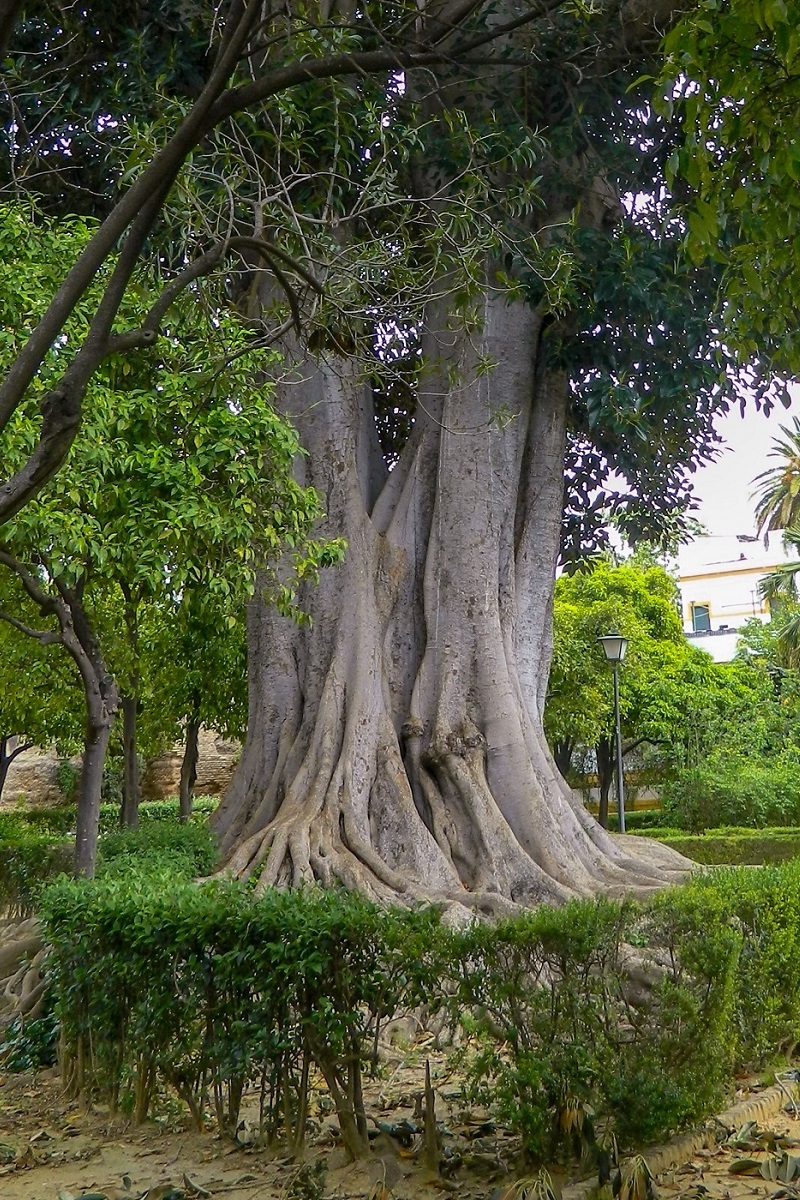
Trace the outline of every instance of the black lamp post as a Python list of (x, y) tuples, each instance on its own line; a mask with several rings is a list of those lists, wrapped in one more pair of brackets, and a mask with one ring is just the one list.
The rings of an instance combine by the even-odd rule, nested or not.
[(616, 754), (616, 785), (620, 834), (626, 832), (625, 825), (623, 766), (619, 697), (618, 673), (620, 663), (624, 660), (629, 639), (616, 632), (596, 638), (597, 642), (601, 644), (607, 660), (612, 667), (614, 698)]

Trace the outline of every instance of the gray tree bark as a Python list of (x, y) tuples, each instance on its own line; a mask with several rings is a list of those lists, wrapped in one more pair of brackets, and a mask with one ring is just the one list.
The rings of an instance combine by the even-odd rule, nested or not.
[[(304, 469), (325, 500), (327, 534), (347, 537), (347, 558), (306, 597), (313, 624), (299, 628), (259, 601), (250, 606), (250, 723), (239, 769), (213, 820), (230, 871), (241, 877), (257, 874), (260, 886), (340, 883), (378, 898), (455, 902), (489, 913), (521, 903), (562, 902), (573, 896), (650, 890), (682, 876), (686, 861), (658, 844), (631, 837), (620, 840), (602, 830), (564, 783), (545, 742), (541, 720), (551, 656), (552, 595), (562, 509), (567, 380), (543, 367), (541, 317), (527, 305), (509, 302), (488, 277), (481, 331), (476, 334), (440, 319), (427, 336), (426, 363), (414, 431), (395, 469), (387, 474), (376, 441), (369, 396), (353, 363), (330, 356), (314, 361), (299, 355), (279, 390), (282, 405), (295, 420), (309, 454)], [(498, 364), (487, 374), (476, 369), (483, 354)]]

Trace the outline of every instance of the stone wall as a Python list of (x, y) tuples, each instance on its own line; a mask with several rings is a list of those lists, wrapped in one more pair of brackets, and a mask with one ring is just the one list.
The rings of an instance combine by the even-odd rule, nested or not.
[[(21, 801), (32, 805), (58, 804), (64, 800), (58, 784), (58, 759), (55, 753), (30, 750), (20, 755), (11, 765), (0, 805), (5, 806)], [(198, 769), (195, 795), (218, 795), (224, 791), (234, 771), (240, 748), (239, 743), (226, 741), (209, 731), (202, 730), (200, 737)], [(179, 787), (182, 749), (163, 754), (147, 763), (142, 780), (143, 799), (151, 800), (177, 796)], [(80, 758), (70, 760), (79, 768)]]

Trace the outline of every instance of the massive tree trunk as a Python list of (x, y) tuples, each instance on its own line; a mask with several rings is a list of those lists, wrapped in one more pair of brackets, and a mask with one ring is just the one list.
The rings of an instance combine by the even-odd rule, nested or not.
[[(424, 346), (428, 368), (421, 385), (414, 430), (397, 466), (387, 474), (376, 441), (370, 398), (353, 363), (330, 355), (313, 362), (298, 355), (293, 373), (279, 388), (281, 402), (296, 422), (307, 450), (306, 471), (325, 499), (328, 533), (348, 538), (345, 565), (325, 572), (318, 588), (305, 597), (313, 623), (297, 627), (262, 602), (251, 605), (250, 729), (238, 772), (213, 821), (232, 873), (259, 876), (259, 884), (339, 883), (381, 899), (456, 901), (488, 913), (518, 903), (561, 902), (572, 896), (652, 889), (680, 876), (686, 862), (658, 844), (606, 834), (571, 793), (552, 760), (541, 725), (550, 662), (552, 597), (563, 497), (563, 468), (568, 381), (543, 366), (541, 316), (521, 303), (509, 304), (498, 287), (487, 286), (481, 333), (435, 321)], [(477, 370), (483, 354), (498, 364), (490, 373)]]

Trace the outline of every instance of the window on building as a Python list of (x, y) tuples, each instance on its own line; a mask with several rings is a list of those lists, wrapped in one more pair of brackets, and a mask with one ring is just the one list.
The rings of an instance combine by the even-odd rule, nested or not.
[(703, 633), (710, 632), (711, 628), (710, 621), (710, 608), (708, 604), (691, 603), (691, 612), (692, 628), (695, 633)]

